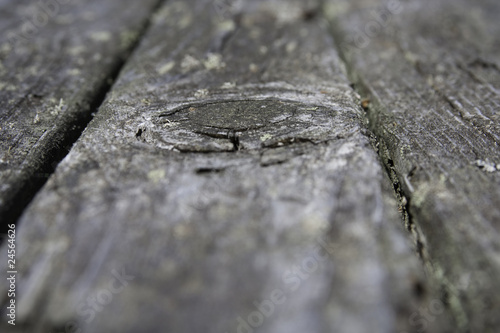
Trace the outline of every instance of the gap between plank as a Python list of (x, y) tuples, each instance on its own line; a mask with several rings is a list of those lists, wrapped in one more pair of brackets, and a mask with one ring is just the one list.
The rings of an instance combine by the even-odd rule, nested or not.
[[(12, 198), (13, 203), (10, 208), (2, 217), (2, 222), (0, 225), (0, 234), (6, 234), (10, 223), (17, 225), (18, 220), (36, 195), (42, 188), (54, 172), (58, 165), (65, 157), (71, 149), (70, 147), (77, 141), (104, 101), (107, 94), (111, 90), (117, 79), (120, 72), (132, 55), (150, 26), (153, 18), (166, 0), (158, 0), (154, 6), (148, 19), (138, 31), (138, 37), (126, 52), (124, 56), (117, 57), (117, 58), (111, 69), (108, 81), (104, 79), (96, 90), (97, 92), (91, 104), (90, 111), (86, 113), (82, 113), (73, 119), (67, 122), (67, 130), (62, 138), (45, 152), (46, 159), (43, 160), (38, 170), (27, 177), (22, 187)], [(0, 237), (0, 246), (3, 242), (3, 237)]]
[(360, 107), (364, 111), (362, 117), (365, 119), (366, 127), (372, 137), (372, 144), (379, 157), (381, 163), (394, 188), (394, 194), (398, 202), (399, 210), (402, 222), (410, 237), (414, 244), (414, 250), (422, 265), (422, 267), (429, 276), (429, 285), (440, 293), (440, 300), (448, 306), (446, 308), (452, 316), (455, 321), (457, 332), (464, 331), (459, 322), (460, 321), (455, 312), (450, 306), (451, 300), (460, 304), (460, 310), (463, 309), (460, 299), (453, 292), (433, 268), (425, 244), (424, 238), (413, 218), (411, 211), (411, 194), (406, 192), (401, 185), (405, 180), (400, 178), (397, 174), (394, 167), (394, 159), (390, 151), (387, 147), (384, 137), (377, 134), (376, 123), (371, 118), (377, 117), (380, 107), (372, 105), (374, 104), (383, 105), (377, 101), (369, 101), (366, 96), (371, 95), (370, 90), (364, 81), (362, 75), (351, 64), (343, 50), (339, 42), (341, 38), (340, 33), (337, 29), (335, 22), (329, 22), (329, 29), (340, 58), (346, 69), (348, 79), (351, 87), (360, 97), (361, 102)]

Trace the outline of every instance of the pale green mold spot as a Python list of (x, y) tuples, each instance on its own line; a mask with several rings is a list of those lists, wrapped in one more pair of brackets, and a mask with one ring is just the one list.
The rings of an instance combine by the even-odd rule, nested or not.
[(164, 169), (156, 169), (150, 171), (147, 176), (149, 180), (153, 182), (153, 183), (157, 183), (163, 179), (164, 179), (166, 174)]
[(138, 32), (136, 31), (123, 31), (120, 35), (121, 47), (125, 48), (126, 49), (128, 48), (137, 40), (138, 36)]
[[(61, 112), (65, 110), (66, 106), (63, 98), (62, 97), (59, 101), (59, 102), (50, 112), (50, 113), (52, 116), (56, 116)], [(56, 99), (52, 99), (50, 100), (54, 100)]]
[(73, 56), (77, 56), (82, 53), (85, 49), (86, 48), (82, 45), (77, 46), (73, 47), (72, 47), (68, 49), (68, 53)]
[(78, 76), (82, 73), (81, 72), (79, 69), (73, 68), (74, 69), (70, 69), (66, 72), (70, 75), (73, 76)]
[(221, 54), (209, 53), (206, 58), (203, 62), (204, 65), (207, 70), (220, 69), (225, 67), (226, 65), (222, 60), (222, 56)]
[(174, 61), (170, 61), (159, 68), (157, 72), (159, 73), (157, 74), (163, 75), (167, 73), (175, 67), (175, 63)]
[(263, 142), (268, 140), (272, 138), (272, 135), (267, 133), (263, 135), (260, 138), (261, 141)]
[(324, 13), (327, 18), (332, 19), (333, 19), (339, 16), (346, 14), (349, 8), (349, 7), (348, 3), (343, 2), (329, 1), (325, 3), (324, 9)]
[(190, 55), (185, 55), (181, 63), (181, 68), (183, 72), (187, 72), (197, 68), (200, 66), (201, 66), (201, 62), (192, 56)]
[(236, 28), (236, 26), (233, 20), (226, 20), (221, 22), (217, 25), (217, 29), (221, 32), (230, 32), (235, 30)]
[(95, 41), (100, 42), (106, 42), (110, 40), (111, 40), (111, 33), (110, 33), (106, 31), (99, 31), (91, 33), (90, 37)]
[(193, 20), (191, 15), (183, 15), (179, 21), (179, 23), (178, 24), (180, 29), (184, 29), (189, 26), (190, 26)]

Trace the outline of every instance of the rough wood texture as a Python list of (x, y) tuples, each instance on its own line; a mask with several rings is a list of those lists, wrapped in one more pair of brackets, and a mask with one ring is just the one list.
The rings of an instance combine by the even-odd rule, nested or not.
[[(415, 310), (437, 302), (403, 230), (393, 192), (364, 128), (361, 109), (325, 26), (315, 17), (317, 6), (302, 1), (246, 2), (244, 7), (216, 8), (211, 1), (169, 1), (160, 12), (93, 121), (24, 214), (18, 230), (19, 281), (18, 320), (26, 331), (62, 330), (75, 325), (84, 332), (412, 332), (409, 320)], [(129, 278), (122, 290), (110, 292), (110, 281), (120, 285), (115, 276), (124, 269)], [(428, 331), (446, 332), (448, 318), (444, 312)], [(104, 305), (94, 304), (97, 296)]]
[(326, 8), (341, 50), (348, 64), (352, 78), (364, 97), (372, 100), (367, 109), (371, 127), (380, 139), (380, 151), (406, 205), (407, 227), (415, 233), (422, 257), (446, 293), (448, 303), (454, 314), (458, 331), (471, 332), (498, 332), (500, 328), (500, 242), (500, 179), (499, 128), (500, 46), (498, 18), (500, 14), (500, 4), (496, 1), (413, 1), (409, 2), (389, 1), (361, 1), (330, 1)]
[(39, 187), (52, 172), (55, 165), (67, 152), (102, 100), (106, 91), (153, 10), (157, 0), (138, 1), (45, 1), (0, 1), (0, 107), (0, 210), (1, 232), (16, 219)]

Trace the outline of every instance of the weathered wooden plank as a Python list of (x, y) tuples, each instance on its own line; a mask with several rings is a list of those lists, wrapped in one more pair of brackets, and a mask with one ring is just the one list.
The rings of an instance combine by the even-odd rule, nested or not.
[(14, 222), (36, 191), (46, 180), (59, 160), (65, 155), (104, 97), (105, 93), (156, 5), (157, 0), (149, 0), (139, 3), (135, 1), (72, 1), (52, 0), (36, 1), (0, 1), (0, 112), (0, 209), (1, 233), (5, 230), (6, 224)]
[(496, 1), (418, 1), (409, 2), (389, 1), (331, 1), (327, 7), (340, 48), (350, 68), (351, 77), (363, 95), (371, 100), (367, 110), (371, 127), (380, 139), (380, 151), (407, 207), (407, 227), (415, 233), (422, 257), (446, 293), (457, 324), (457, 331), (477, 332), (497, 332), (500, 328), (500, 296), (497, 292), (500, 288), (500, 215), (499, 92), (499, 55), (500, 45), (498, 19), (500, 7)]
[[(74, 325), (86, 332), (116, 331), (221, 332), (403, 332), (411, 329), (408, 319), (415, 310), (439, 302), (422, 274), (423, 270), (406, 239), (392, 192), (364, 126), (361, 108), (326, 29), (314, 14), (318, 6), (300, 1), (254, 1), (222, 10), (209, 1), (170, 1), (164, 6), (93, 121), (24, 214), (18, 232), (19, 277), (18, 320), (27, 330), (60, 329)], [(431, 331), (442, 332), (448, 326), (446, 313), (437, 318)], [(129, 278), (115, 278), (122, 268)]]

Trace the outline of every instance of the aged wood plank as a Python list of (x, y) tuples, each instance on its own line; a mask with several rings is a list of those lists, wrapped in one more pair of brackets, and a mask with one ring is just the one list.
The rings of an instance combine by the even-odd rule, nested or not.
[(497, 292), (500, 288), (500, 174), (499, 123), (500, 45), (498, 19), (500, 7), (496, 1), (391, 1), (330, 1), (326, 8), (341, 50), (349, 66), (352, 79), (365, 97), (372, 101), (366, 106), (371, 127), (380, 139), (380, 151), (407, 207), (407, 227), (415, 233), (423, 258), (446, 293), (459, 331), (497, 332), (500, 328), (500, 296)]
[(0, 101), (0, 209), (1, 233), (6, 229), (6, 223), (13, 223), (39, 187), (45, 182), (60, 158), (65, 155), (104, 97), (105, 93), (156, 5), (157, 0), (116, 2), (112, 1), (72, 1), (52, 0), (36, 1), (0, 1)]
[(18, 231), (19, 261), (18, 321), (28, 332), (82, 328), (83, 332), (119, 331), (124, 332), (402, 332), (412, 330), (408, 320), (414, 311), (434, 306), (440, 314), (429, 331), (444, 332), (448, 326), (443, 306), (426, 279), (403, 229), (392, 189), (363, 124), (362, 111), (327, 30), (316, 13), (319, 4), (300, 1), (254, 1), (220, 8), (210, 1), (169, 1), (162, 9), (92, 122), (22, 217)]

